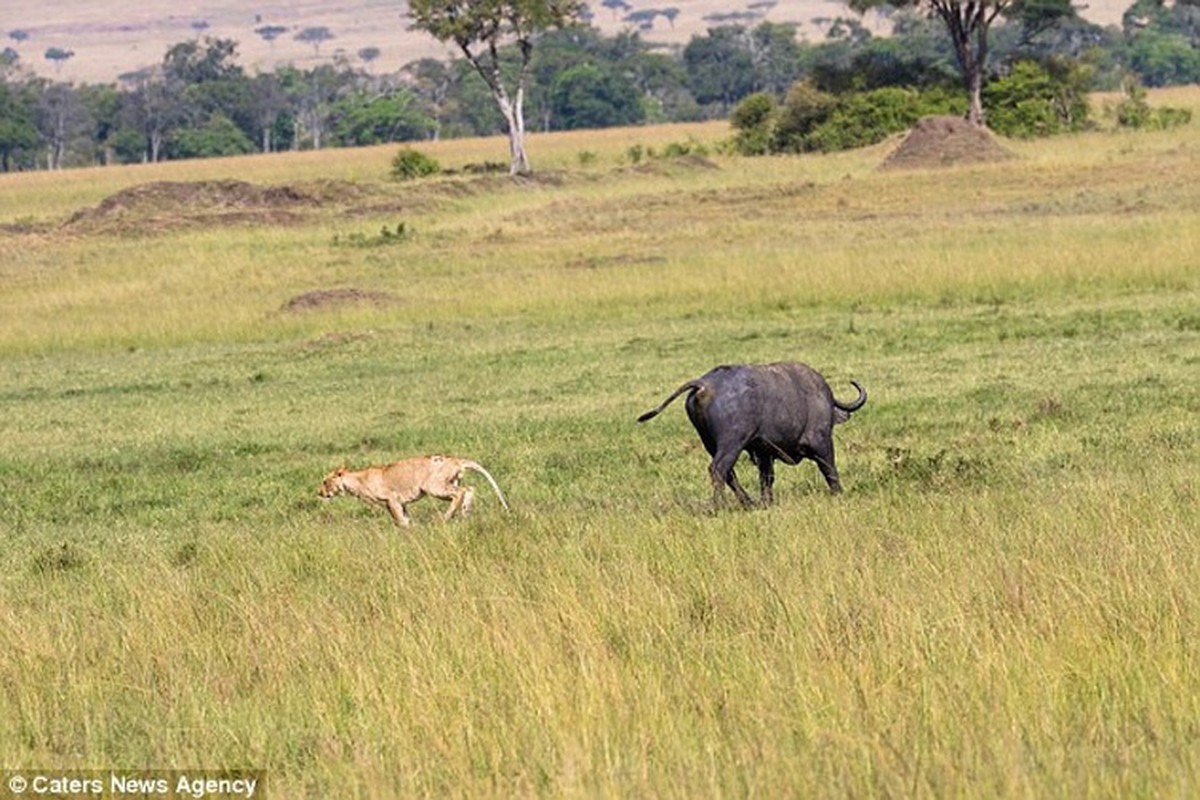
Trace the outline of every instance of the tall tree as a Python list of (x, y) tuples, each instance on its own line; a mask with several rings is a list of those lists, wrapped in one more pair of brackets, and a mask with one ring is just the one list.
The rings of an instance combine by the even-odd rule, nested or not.
[(36, 118), (36, 123), (41, 138), (48, 148), (47, 165), (50, 170), (61, 169), (69, 146), (74, 140), (86, 135), (93, 121), (77, 90), (71, 84), (46, 82), (40, 89)]
[(450, 66), (440, 60), (432, 58), (424, 58), (407, 64), (402, 68), (402, 72), (414, 93), (423, 104), (434, 123), (430, 136), (435, 140), (440, 138), (442, 127), (450, 109), (457, 99), (455, 74)]
[(142, 160), (152, 163), (160, 161), (165, 154), (165, 147), (172, 132), (184, 122), (186, 109), (182, 100), (184, 85), (177, 79), (166, 79), (162, 67), (153, 67), (122, 75), (121, 80), (131, 87), (125, 107), (128, 128), (138, 130), (142, 137), (143, 145)]
[(567, 129), (600, 128), (635, 124), (645, 119), (638, 92), (631, 82), (613, 68), (605, 68), (591, 64), (580, 64), (564, 71), (558, 75), (550, 88), (550, 104), (559, 127)]
[(31, 167), (33, 161), (29, 157), (38, 144), (38, 133), (35, 123), (36, 93), (32, 87), (32, 81), (21, 84), (6, 81), (0, 71), (0, 171), (7, 172), (20, 162)]
[[(409, 6), (414, 28), (428, 33), (441, 42), (451, 42), (456, 46), (484, 81), (504, 118), (510, 145), (510, 174), (515, 175), (529, 174), (531, 169), (525, 146), (524, 100), (535, 43), (543, 32), (578, 21), (583, 8), (583, 0), (410, 0)], [(506, 77), (501, 58), (501, 47), (507, 44), (515, 44), (517, 53), (515, 76)]]
[(796, 25), (762, 22), (748, 33), (752, 60), (755, 66), (756, 90), (770, 92), (777, 96), (783, 96), (787, 90), (800, 76), (800, 50), (796, 37)]
[(277, 124), (281, 117), (288, 109), (288, 99), (281, 79), (278, 73), (258, 73), (250, 81), (250, 93), (259, 133), (260, 146), (263, 153), (272, 152), (275, 146), (273, 139)]
[(923, 7), (941, 20), (950, 36), (969, 98), (968, 120), (974, 125), (984, 126), (982, 91), (988, 56), (990, 28), (997, 18), (1014, 4), (1017, 0), (848, 0), (849, 7), (860, 13), (886, 5), (896, 8)]
[(690, 89), (698, 102), (705, 105), (715, 105), (720, 114), (725, 115), (738, 100), (753, 92), (755, 88), (754, 60), (746, 30), (743, 26), (719, 26), (708, 30), (706, 36), (694, 36), (682, 52)]

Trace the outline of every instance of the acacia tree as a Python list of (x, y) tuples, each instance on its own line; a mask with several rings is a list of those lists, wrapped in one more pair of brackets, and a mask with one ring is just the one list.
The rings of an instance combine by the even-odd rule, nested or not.
[(991, 26), (998, 16), (1015, 4), (1018, 0), (848, 0), (849, 7), (860, 13), (885, 5), (898, 8), (921, 7), (940, 19), (948, 31), (969, 97), (968, 121), (977, 126), (984, 126), (982, 90), (988, 55), (988, 37)]
[[(428, 33), (441, 42), (453, 42), (486, 84), (505, 121), (510, 147), (510, 175), (530, 174), (531, 170), (525, 147), (524, 99), (535, 41), (544, 31), (577, 22), (584, 6), (582, 0), (410, 0), (409, 6), (414, 28)], [(515, 75), (506, 76), (501, 61), (501, 46), (515, 43), (518, 60)]]

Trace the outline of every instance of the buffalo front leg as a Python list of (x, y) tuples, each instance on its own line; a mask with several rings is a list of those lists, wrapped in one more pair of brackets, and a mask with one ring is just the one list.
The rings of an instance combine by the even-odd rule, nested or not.
[(835, 464), (832, 442), (811, 455), (824, 477), (832, 494), (840, 494), (842, 490), (838, 473)]
[(774, 458), (762, 454), (752, 455), (751, 457), (759, 471), (761, 505), (768, 506), (773, 503), (773, 486), (775, 478), (774, 465)]

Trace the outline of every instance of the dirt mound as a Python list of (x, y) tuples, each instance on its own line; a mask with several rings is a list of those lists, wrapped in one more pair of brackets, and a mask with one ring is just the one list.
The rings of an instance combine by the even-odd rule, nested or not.
[(886, 169), (916, 169), (1001, 161), (1013, 158), (1013, 154), (1000, 145), (987, 129), (974, 126), (962, 118), (951, 116), (934, 116), (921, 119), (917, 124), (881, 165)]
[(306, 212), (326, 205), (352, 202), (360, 199), (364, 190), (353, 184), (332, 181), (280, 186), (261, 186), (238, 180), (189, 182), (155, 182), (137, 185), (120, 191), (106, 198), (94, 207), (78, 211), (66, 221), (65, 227), (90, 231), (151, 233), (175, 229), (210, 225), (247, 223), (286, 224), (300, 221)]
[(395, 302), (395, 296), (384, 292), (375, 292), (352, 288), (339, 288), (310, 291), (292, 298), (283, 305), (281, 311), (288, 313), (298, 313), (359, 304), (386, 305)]

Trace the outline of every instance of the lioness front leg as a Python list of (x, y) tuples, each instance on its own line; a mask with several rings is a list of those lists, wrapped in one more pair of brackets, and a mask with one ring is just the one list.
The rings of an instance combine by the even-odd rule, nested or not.
[(397, 525), (403, 527), (407, 527), (411, 525), (411, 519), (407, 512), (405, 505), (399, 501), (394, 499), (390, 499), (385, 503), (390, 514)]

